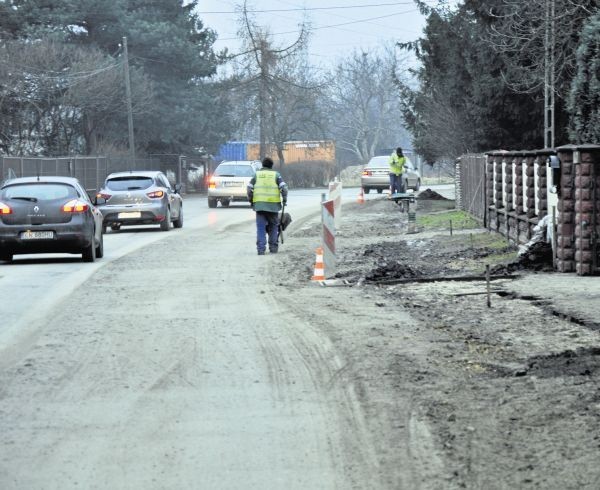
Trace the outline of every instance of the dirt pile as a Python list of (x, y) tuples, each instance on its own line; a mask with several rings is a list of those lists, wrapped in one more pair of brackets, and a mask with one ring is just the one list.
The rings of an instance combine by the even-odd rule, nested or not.
[(428, 188), (428, 189), (425, 190), (419, 193), (417, 197), (420, 200), (449, 200), (440, 194)]

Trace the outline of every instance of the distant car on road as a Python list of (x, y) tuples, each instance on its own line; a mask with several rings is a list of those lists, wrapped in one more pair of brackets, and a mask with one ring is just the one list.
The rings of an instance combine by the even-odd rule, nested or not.
[(175, 228), (181, 228), (183, 224), (183, 199), (179, 193), (181, 188), (180, 184), (172, 186), (165, 174), (159, 171), (128, 171), (109, 174), (96, 197), (99, 208), (103, 216), (104, 229), (110, 226), (113, 231), (117, 231), (123, 226), (154, 224), (159, 224), (162, 231), (169, 231), (172, 222)]
[(34, 177), (17, 178), (4, 182), (0, 188), (0, 260), (10, 262), (16, 254), (63, 253), (82, 254), (83, 261), (92, 262), (104, 254), (103, 243), (102, 215), (92, 202), (90, 198), (77, 179), (68, 177)]
[[(389, 174), (390, 170), (389, 163), (389, 156), (374, 156), (363, 169), (361, 177), (361, 186), (365, 194), (369, 193), (371, 189), (377, 190), (378, 193), (382, 193), (385, 190), (390, 188), (390, 181)], [(421, 177), (419, 172), (407, 156), (403, 176), (405, 190), (412, 189), (416, 192), (420, 189)]]
[(232, 201), (248, 202), (247, 193), (247, 187), (250, 181), (255, 175), (257, 170), (262, 166), (260, 161), (256, 160), (252, 161), (225, 161), (218, 165), (208, 182), (208, 204), (209, 208), (216, 208), (219, 201), (222, 207), (228, 207)]

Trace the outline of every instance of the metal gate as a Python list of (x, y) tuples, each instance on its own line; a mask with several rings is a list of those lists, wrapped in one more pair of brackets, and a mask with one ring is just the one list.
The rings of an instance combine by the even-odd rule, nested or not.
[(486, 201), (486, 156), (477, 154), (461, 155), (459, 166), (460, 173), (459, 178), (460, 182), (459, 197), (461, 209), (467, 212), (477, 219), (485, 225), (487, 208)]

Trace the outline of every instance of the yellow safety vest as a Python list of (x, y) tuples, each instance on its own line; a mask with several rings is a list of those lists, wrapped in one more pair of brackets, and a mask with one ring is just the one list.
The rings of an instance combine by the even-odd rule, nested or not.
[(280, 191), (276, 181), (277, 177), (277, 172), (272, 170), (263, 169), (256, 171), (256, 180), (253, 191), (253, 203), (259, 202), (280, 203), (281, 199)]
[(396, 175), (401, 175), (403, 172), (406, 159), (405, 157), (399, 157), (395, 151), (390, 157), (390, 162), (389, 160), (391, 174), (392, 173)]

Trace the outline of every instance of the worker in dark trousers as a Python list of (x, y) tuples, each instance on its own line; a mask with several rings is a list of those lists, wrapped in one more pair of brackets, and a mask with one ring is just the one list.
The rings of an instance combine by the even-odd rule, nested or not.
[(390, 175), (390, 195), (397, 193), (401, 193), (405, 192), (404, 188), (402, 175), (404, 172), (404, 167), (407, 159), (404, 157), (402, 148), (398, 147), (391, 155), (389, 160), (390, 170), (389, 177)]
[(247, 193), (249, 201), (256, 214), (256, 219), (257, 239), (256, 243), (258, 255), (264, 255), (266, 250), (268, 234), (268, 244), (270, 253), (277, 253), (278, 249), (279, 227), (279, 212), (282, 207), (282, 202), (285, 206), (287, 200), (288, 188), (279, 172), (273, 170), (273, 160), (267, 157), (262, 160), (262, 168), (257, 171), (255, 176), (251, 180), (247, 189)]

